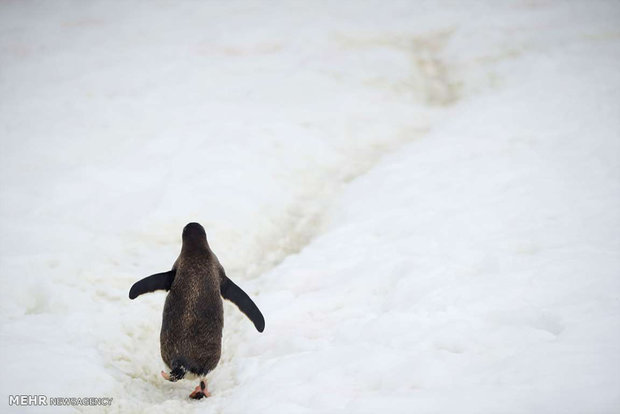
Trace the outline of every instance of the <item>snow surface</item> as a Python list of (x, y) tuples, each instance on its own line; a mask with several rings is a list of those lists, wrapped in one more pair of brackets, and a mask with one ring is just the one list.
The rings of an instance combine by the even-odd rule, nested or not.
[[(114, 397), (110, 412), (335, 413), (611, 413), (620, 411), (620, 29), (620, 2), (400, 2), (43, 2), (5, 1), (0, 4), (0, 274), (2, 278), (0, 353), (2, 410), (29, 411), (6, 405), (9, 394)], [(160, 378), (159, 331), (165, 292), (128, 300), (128, 289), (137, 279), (169, 268), (179, 252), (181, 228), (189, 221), (200, 221), (228, 274), (254, 298), (266, 317), (266, 331), (260, 335), (233, 305), (227, 303), (222, 360), (208, 378), (212, 399), (189, 401), (194, 382), (169, 383)]]

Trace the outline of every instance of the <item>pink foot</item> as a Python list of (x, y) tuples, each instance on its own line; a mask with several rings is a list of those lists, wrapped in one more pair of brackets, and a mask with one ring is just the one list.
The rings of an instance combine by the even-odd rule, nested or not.
[(211, 393), (207, 390), (206, 385), (206, 380), (201, 380), (200, 384), (196, 387), (194, 391), (189, 395), (190, 398), (195, 399), (200, 399), (204, 397), (210, 397)]
[(167, 373), (162, 370), (161, 372), (161, 376), (165, 379), (169, 381), (170, 381), (170, 377), (168, 373)]

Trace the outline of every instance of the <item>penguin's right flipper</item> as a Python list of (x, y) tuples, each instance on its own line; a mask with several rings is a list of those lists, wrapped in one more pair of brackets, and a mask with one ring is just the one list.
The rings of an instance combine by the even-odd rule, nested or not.
[(263, 332), (265, 325), (265, 321), (263, 316), (259, 309), (256, 305), (246, 293), (226, 276), (222, 274), (221, 279), (220, 288), (222, 297), (232, 302), (252, 321), (259, 332)]
[(176, 268), (167, 272), (160, 273), (149, 276), (135, 283), (131, 288), (129, 292), (129, 298), (134, 299), (140, 295), (158, 290), (164, 290), (169, 291), (176, 273)]

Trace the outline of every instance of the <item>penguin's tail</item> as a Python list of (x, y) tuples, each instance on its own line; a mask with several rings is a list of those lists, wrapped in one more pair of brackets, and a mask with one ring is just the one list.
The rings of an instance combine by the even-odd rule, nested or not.
[(169, 374), (162, 371), (161, 373), (164, 378), (172, 382), (175, 382), (179, 380), (184, 378), (186, 374), (186, 370), (184, 366), (182, 364), (175, 361), (172, 365), (172, 369)]
[(184, 377), (186, 373), (185, 367), (182, 365), (177, 365), (175, 366), (174, 366), (169, 375), (170, 375), (170, 381), (174, 382), (184, 378)]

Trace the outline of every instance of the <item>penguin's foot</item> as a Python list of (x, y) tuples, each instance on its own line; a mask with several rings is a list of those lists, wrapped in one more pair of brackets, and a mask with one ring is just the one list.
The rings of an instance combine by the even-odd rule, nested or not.
[(211, 393), (207, 391), (206, 384), (206, 380), (201, 380), (200, 383), (195, 389), (189, 396), (190, 398), (195, 399), (200, 399), (204, 397), (210, 397)]
[(168, 373), (162, 370), (161, 372), (161, 376), (165, 379), (169, 381), (173, 381)]

